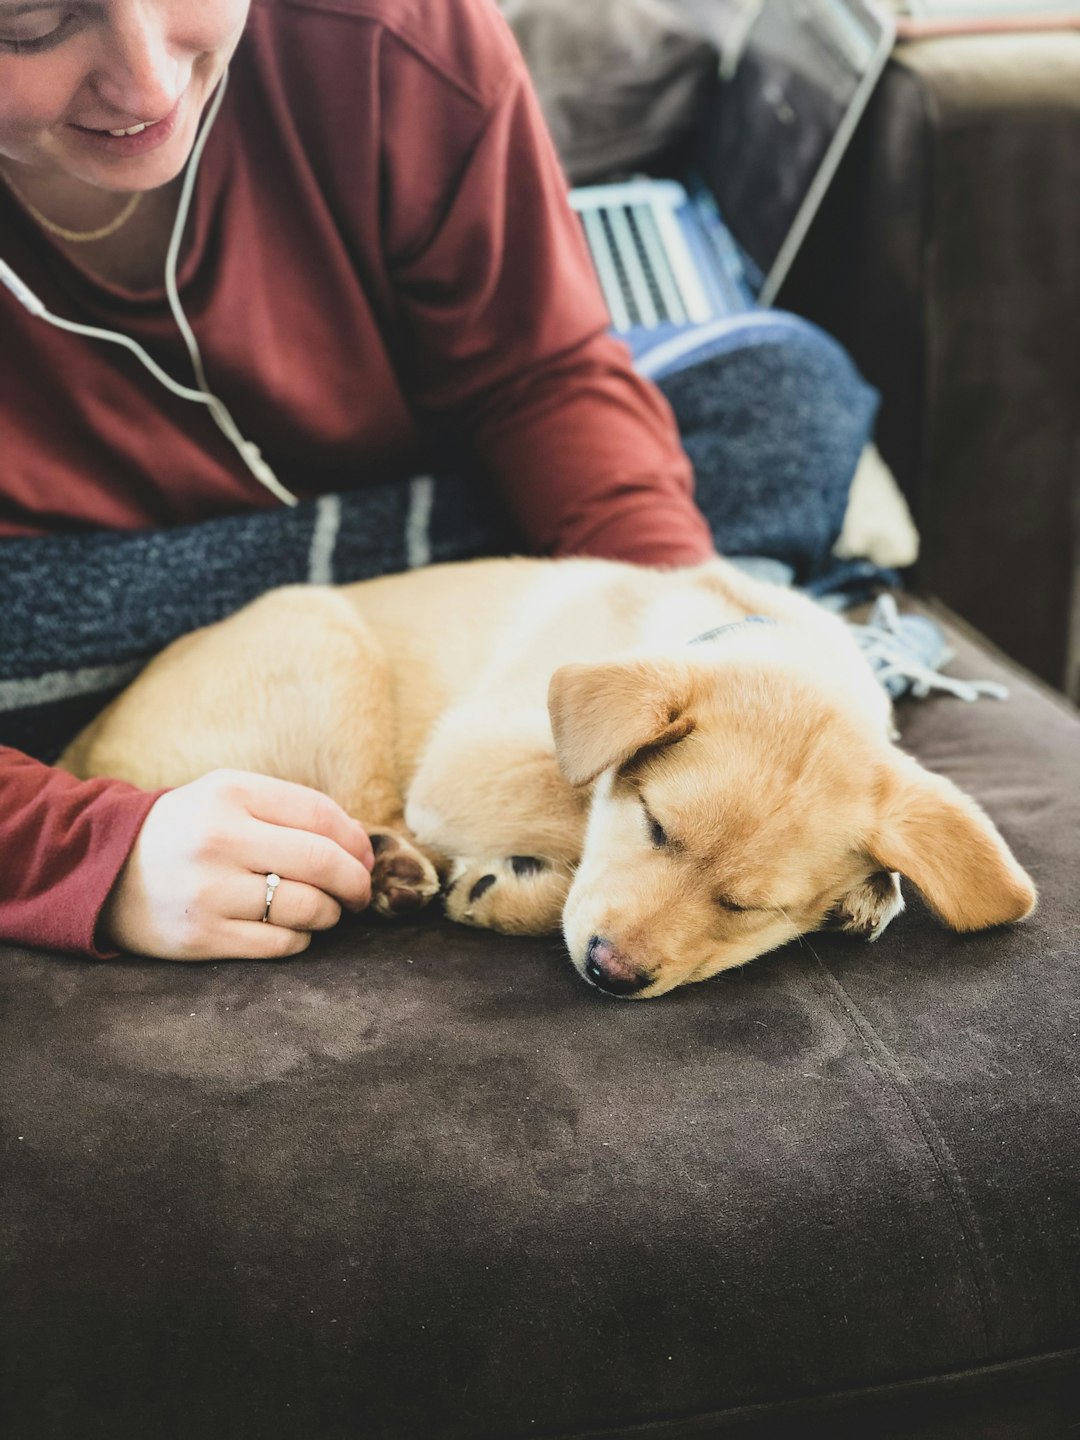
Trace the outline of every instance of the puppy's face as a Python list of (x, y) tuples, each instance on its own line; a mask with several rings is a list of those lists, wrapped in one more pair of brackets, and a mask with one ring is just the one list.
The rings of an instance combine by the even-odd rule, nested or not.
[(736, 662), (645, 660), (610, 665), (563, 667), (552, 680), (550, 707), (560, 765), (572, 784), (595, 783), (583, 854), (564, 911), (564, 932), (573, 961), (583, 976), (608, 993), (646, 999), (743, 963), (805, 932), (833, 924), (874, 938), (902, 907), (896, 871), (909, 875), (946, 923), (963, 930), (1020, 918), (1034, 906), (1034, 889), (987, 818), (949, 782), (929, 774), (889, 744), (880, 728), (866, 723), (867, 710), (779, 663), (756, 664), (744, 658)]

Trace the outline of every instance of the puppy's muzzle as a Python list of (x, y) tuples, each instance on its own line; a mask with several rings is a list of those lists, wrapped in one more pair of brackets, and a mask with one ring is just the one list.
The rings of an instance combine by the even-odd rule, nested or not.
[(626, 996), (633, 994), (649, 985), (653, 978), (650, 974), (641, 972), (631, 960), (609, 941), (594, 935), (590, 940), (586, 951), (584, 972), (587, 979), (598, 988), (611, 995)]

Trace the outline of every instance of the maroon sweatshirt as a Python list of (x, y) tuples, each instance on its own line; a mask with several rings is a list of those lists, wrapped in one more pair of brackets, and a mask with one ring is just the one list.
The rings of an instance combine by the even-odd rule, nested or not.
[[(256, 0), (232, 64), (227, 92), (201, 162), (178, 268), (180, 297), (200, 346), (209, 383), (285, 484), (303, 498), (429, 470), (448, 439), (471, 446), (536, 552), (608, 556), (656, 564), (695, 563), (714, 553), (708, 528), (693, 503), (691, 473), (666, 402), (632, 371), (627, 351), (607, 335), (608, 320), (558, 164), (516, 46), (492, 0)], [(67, 334), (33, 317), (0, 288), (0, 536), (179, 525), (277, 503), (254, 479), (204, 409), (172, 395), (134, 358), (113, 345)], [(92, 954), (97, 917), (155, 797), (110, 780), (83, 784), (0, 746), (0, 938)], [(1, 254), (52, 312), (130, 335), (181, 383), (193, 384), (187, 353), (161, 287), (135, 292), (101, 280), (53, 242), (0, 184)]]

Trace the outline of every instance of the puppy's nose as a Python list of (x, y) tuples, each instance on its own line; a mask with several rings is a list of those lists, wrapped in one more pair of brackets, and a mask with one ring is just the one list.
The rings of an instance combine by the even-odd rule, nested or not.
[(586, 953), (585, 973), (588, 979), (599, 988), (610, 994), (623, 996), (631, 994), (645, 987), (652, 977), (640, 973), (631, 960), (607, 940), (594, 935), (589, 942)]

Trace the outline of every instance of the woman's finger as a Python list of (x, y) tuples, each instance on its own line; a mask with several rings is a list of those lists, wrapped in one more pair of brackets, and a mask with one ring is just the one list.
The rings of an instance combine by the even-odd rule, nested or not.
[(256, 874), (275, 873), (282, 877), (282, 889), (286, 879), (320, 890), (354, 911), (363, 909), (370, 901), (371, 887), (370, 871), (363, 863), (334, 840), (320, 834), (255, 820), (245, 830), (235, 849), (234, 857), (238, 864)]
[(309, 948), (313, 936), (307, 931), (298, 931), (271, 924), (263, 924), (258, 921), (235, 921), (222, 928), (219, 953), (230, 958), (245, 959), (283, 959), (303, 953)]
[[(341, 919), (342, 907), (333, 897), (318, 888), (283, 877), (273, 891), (267, 922), (282, 928), (297, 931), (318, 931), (332, 929)], [(227, 895), (223, 896), (223, 913), (232, 919), (262, 922), (268, 889), (266, 874), (238, 876), (229, 886)]]
[(312, 940), (312, 932), (244, 920), (220, 920), (207, 928), (206, 935), (189, 937), (181, 944), (172, 944), (160, 957), (179, 962), (196, 963), (227, 959), (281, 959), (300, 954), (308, 949)]
[(273, 825), (306, 832), (332, 840), (370, 871), (374, 863), (372, 846), (363, 825), (351, 817), (335, 801), (320, 791), (292, 782), (247, 772), (217, 772), (225, 784), (231, 786), (254, 818)]

